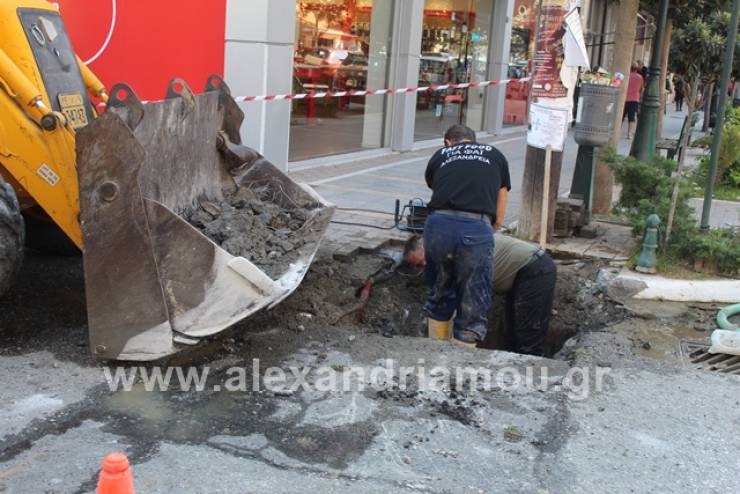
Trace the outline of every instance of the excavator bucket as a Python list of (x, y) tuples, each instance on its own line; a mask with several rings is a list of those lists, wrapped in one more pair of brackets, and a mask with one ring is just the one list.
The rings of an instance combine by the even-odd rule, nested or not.
[(204, 94), (194, 95), (182, 80), (171, 81), (165, 100), (143, 104), (126, 85), (113, 86), (107, 111), (76, 134), (86, 292), (91, 349), (100, 359), (153, 360), (168, 356), (281, 301), (299, 286), (313, 259), (334, 211), (311, 188), (297, 183), (252, 150), (240, 145), (239, 128), (244, 117), (220, 76), (210, 76)]

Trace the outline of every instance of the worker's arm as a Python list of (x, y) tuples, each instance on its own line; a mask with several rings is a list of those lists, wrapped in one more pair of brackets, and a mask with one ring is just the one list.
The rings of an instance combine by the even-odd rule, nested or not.
[(503, 223), (506, 213), (508, 195), (509, 189), (506, 187), (502, 187), (499, 191), (497, 202), (496, 215), (496, 221), (494, 225), (494, 231), (499, 231)]
[(511, 181), (508, 162), (503, 154), (499, 153), (500, 157), (499, 166), (501, 177), (500, 189), (497, 200), (496, 211), (496, 221), (494, 225), (494, 231), (499, 230), (503, 224), (505, 218), (507, 206), (508, 193), (511, 189)]
[(434, 176), (436, 172), (439, 168), (441, 164), (442, 160), (441, 156), (442, 156), (441, 150), (438, 150), (432, 157), (429, 161), (425, 173), (425, 179), (427, 184), (430, 189), (433, 188)]

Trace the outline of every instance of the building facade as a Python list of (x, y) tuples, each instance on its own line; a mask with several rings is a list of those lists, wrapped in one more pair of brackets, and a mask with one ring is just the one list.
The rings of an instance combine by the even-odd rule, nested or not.
[[(184, 4), (170, 0), (151, 2), (112, 0), (58, 0), (77, 52), (108, 85), (127, 81), (143, 100), (163, 97), (168, 80), (180, 76), (198, 93), (210, 73), (223, 73), (234, 95), (261, 95), (424, 86), (475, 81), (525, 78), (529, 72), (534, 39), (536, 0), (190, 0)], [(524, 124), (528, 86), (522, 83), (461, 90), (399, 94), (242, 103), (246, 115), (242, 140), (282, 168), (303, 160), (376, 149), (408, 151), (418, 142), (439, 137), (450, 124), (461, 122), (480, 132), (499, 133), (504, 126)]]

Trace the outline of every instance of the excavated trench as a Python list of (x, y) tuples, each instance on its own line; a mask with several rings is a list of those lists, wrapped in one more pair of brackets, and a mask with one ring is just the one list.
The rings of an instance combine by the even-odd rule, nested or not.
[[(351, 328), (388, 337), (426, 337), (426, 317), (422, 310), (426, 294), (426, 288), (422, 273), (416, 268), (398, 263), (402, 256), (401, 249), (375, 252), (363, 252), (342, 260), (328, 258), (316, 259), (300, 288), (272, 311), (262, 313), (250, 320), (250, 325), (261, 327), (277, 327), (299, 332), (331, 326)], [(600, 264), (592, 261), (558, 260), (558, 277), (550, 329), (546, 342), (546, 356), (554, 356), (568, 339), (580, 332), (598, 329), (625, 319), (630, 315), (622, 306), (604, 297), (596, 287), (595, 281)], [(489, 334), (483, 346), (487, 348), (512, 351), (511, 339), (504, 322), (504, 301), (502, 296), (495, 296), (489, 314)]]

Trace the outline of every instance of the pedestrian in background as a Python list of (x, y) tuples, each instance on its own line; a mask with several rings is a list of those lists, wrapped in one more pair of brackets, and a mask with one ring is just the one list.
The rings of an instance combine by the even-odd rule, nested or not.
[(640, 61), (636, 62), (637, 64), (638, 73), (642, 76), (643, 80), (646, 80), (649, 73), (648, 67), (644, 65), (644, 62), (640, 60)]
[(639, 72), (639, 64), (633, 63), (631, 67), (631, 72), (628, 80), (627, 93), (623, 116), (623, 121), (626, 117), (628, 121), (627, 139), (632, 139), (635, 125), (637, 120), (644, 81), (643, 77)]
[(676, 111), (682, 111), (684, 98), (684, 86), (683, 77), (676, 75), (674, 78), (674, 90), (675, 94), (674, 98)]
[(424, 228), (425, 271), (428, 293), (425, 311), (428, 317), (428, 335), (437, 339), (449, 339), (451, 329), (455, 342), (472, 347), (484, 339), (488, 330), (487, 314), (491, 303), (493, 275), (494, 231), (500, 228), (505, 217), (507, 197), (511, 184), (507, 160), (501, 152), (492, 145), (476, 143), (475, 131), (463, 125), (454, 125), (448, 129), (444, 136), (445, 147), (437, 151), (429, 161), (425, 175), (426, 182), (432, 190), (432, 197), (428, 206), (431, 211)]

